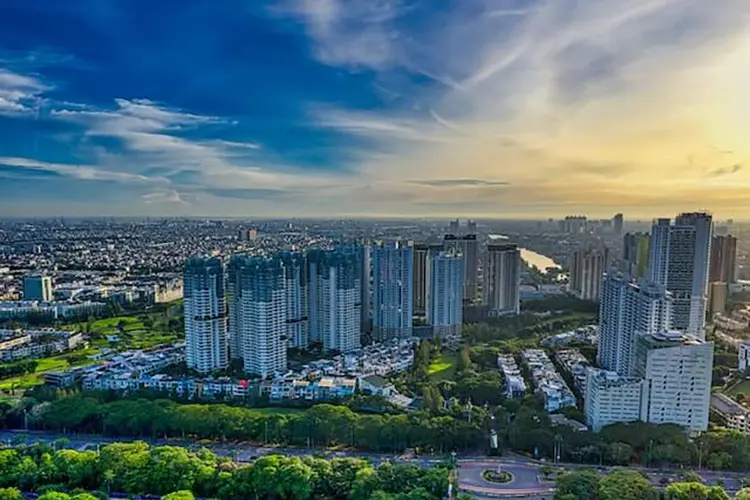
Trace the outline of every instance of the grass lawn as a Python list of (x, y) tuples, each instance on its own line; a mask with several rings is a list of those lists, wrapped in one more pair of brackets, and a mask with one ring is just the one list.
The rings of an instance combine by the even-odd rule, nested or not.
[(733, 396), (739, 393), (741, 393), (746, 396), (750, 396), (750, 380), (742, 380), (736, 385), (730, 388), (726, 391), (726, 395)]
[(87, 349), (66, 353), (51, 357), (37, 359), (38, 363), (36, 371), (32, 373), (0, 380), (0, 390), (9, 391), (13, 388), (18, 389), (23, 389), (43, 383), (44, 379), (44, 373), (50, 371), (56, 371), (75, 366), (81, 366), (94, 363), (94, 361), (89, 359), (84, 359), (71, 363), (68, 356), (88, 356), (98, 353), (98, 349), (92, 348)]
[(438, 358), (429, 365), (428, 370), (428, 375), (433, 381), (446, 380), (452, 379), (456, 372), (457, 358), (456, 354), (452, 353), (442, 353)]

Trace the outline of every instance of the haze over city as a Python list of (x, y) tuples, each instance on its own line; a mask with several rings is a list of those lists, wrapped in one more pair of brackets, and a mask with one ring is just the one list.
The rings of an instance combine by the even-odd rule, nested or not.
[(608, 3), (577, 1), (487, 1), (440, 2), (341, 0), (254, 2), (117, 1), (37, 2), (6, 0), (0, 8), (0, 207), (4, 216), (83, 215), (423, 216), (546, 217), (578, 212), (603, 217), (622, 210), (635, 219), (707, 207), (718, 217), (744, 218), (750, 212), (748, 162), (750, 26), (750, 1), (726, 0), (718, 7), (702, 0), (630, 0)]

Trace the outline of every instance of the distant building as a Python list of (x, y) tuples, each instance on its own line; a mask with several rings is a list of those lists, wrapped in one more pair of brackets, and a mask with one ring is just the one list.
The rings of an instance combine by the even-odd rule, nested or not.
[(609, 250), (603, 245), (586, 245), (586, 246), (573, 252), (571, 256), (570, 267), (570, 291), (578, 297), (584, 300), (599, 301), (601, 283), (604, 273), (607, 268), (609, 257)]
[(284, 277), (286, 319), (286, 332), (285, 336), (289, 346), (299, 348), (307, 348), (310, 343), (309, 310), (309, 299), (308, 295), (309, 274), (307, 258), (305, 254), (284, 252), (277, 256), (281, 261)]
[(724, 282), (714, 282), (709, 285), (708, 304), (709, 313), (712, 315), (719, 313), (724, 313), (726, 310), (726, 300), (728, 292), (728, 284)]
[(413, 278), (413, 249), (402, 242), (392, 242), (371, 247), (373, 286), (373, 331), (376, 339), (382, 340), (396, 338), (407, 338), (412, 336), (413, 312), (412, 294)]
[(712, 376), (713, 344), (693, 337), (685, 336), (678, 332), (663, 332), (658, 334), (637, 336), (634, 375), (645, 380), (641, 420), (655, 424), (675, 424), (680, 425), (691, 431), (706, 431), (708, 424)]
[(730, 235), (725, 235), (721, 236), (714, 236), (712, 241), (711, 250), (709, 278), (709, 282), (720, 282), (731, 283), (736, 281), (736, 268), (737, 238)]
[(563, 229), (566, 233), (573, 234), (584, 234), (587, 230), (587, 218), (584, 216), (566, 216), (562, 224)]
[(612, 221), (612, 225), (614, 233), (618, 235), (622, 234), (623, 227), (624, 221), (624, 217), (622, 213), (618, 213), (613, 217)]
[(218, 258), (207, 259), (195, 257), (186, 262), (184, 270), (184, 310), (186, 341), (186, 359), (188, 367), (205, 374), (217, 369), (222, 369), (228, 367), (227, 320), (227, 308), (225, 290), (224, 266)]
[(626, 233), (623, 238), (623, 246), (621, 264), (621, 270), (636, 278), (646, 278), (648, 271), (649, 245), (649, 233)]
[(745, 434), (750, 434), (750, 411), (742, 405), (733, 400), (725, 394), (719, 393), (714, 393), (711, 397), (711, 411), (718, 415), (726, 427), (732, 429), (739, 431)]
[(485, 304), (491, 316), (515, 315), (520, 313), (520, 273), (521, 263), (520, 252), (516, 244), (489, 244), (487, 248), (487, 255), (484, 273), (485, 282), (484, 286)]
[(452, 234), (444, 236), (444, 243), (446, 251), (452, 249), (463, 256), (464, 266), (464, 300), (469, 303), (475, 302), (478, 298), (479, 289), (478, 285), (479, 275), (479, 244), (476, 234), (470, 234), (459, 236)]
[(427, 311), (426, 319), (428, 324), (433, 327), (434, 334), (442, 336), (453, 336), (460, 335), (462, 330), (463, 292), (463, 258), (459, 255), (444, 253), (430, 255), (427, 267), (427, 295), (426, 299)]
[(344, 353), (358, 349), (361, 345), (360, 337), (362, 324), (361, 287), (362, 272), (361, 255), (356, 249), (338, 248), (330, 251), (316, 250), (308, 252), (308, 260), (310, 281), (308, 290), (309, 298), (310, 341), (319, 342), (325, 351), (336, 351)]
[(417, 316), (424, 316), (426, 312), (427, 282), (428, 262), (429, 245), (425, 244), (415, 244), (413, 247), (413, 284), (412, 288), (413, 296), (413, 313)]
[(23, 295), (24, 301), (32, 301), (51, 302), (53, 299), (53, 292), (52, 281), (49, 276), (42, 275), (40, 276), (25, 277), (23, 281)]
[(599, 339), (597, 356), (600, 366), (607, 370), (616, 372), (624, 376), (630, 376), (633, 368), (635, 340), (637, 336), (661, 331), (670, 328), (671, 306), (671, 296), (664, 287), (644, 280), (638, 283), (633, 282), (627, 274), (621, 273), (613, 269), (605, 275), (602, 287), (602, 295), (599, 312)]
[(645, 383), (643, 379), (632, 377), (624, 377), (614, 372), (589, 368), (587, 375), (584, 409), (587, 425), (595, 432), (599, 432), (603, 427), (616, 423), (638, 421), (641, 417), (641, 409), (642, 399)]
[(748, 372), (748, 369), (750, 369), (750, 341), (742, 341), (738, 346), (738, 370), (741, 372)]

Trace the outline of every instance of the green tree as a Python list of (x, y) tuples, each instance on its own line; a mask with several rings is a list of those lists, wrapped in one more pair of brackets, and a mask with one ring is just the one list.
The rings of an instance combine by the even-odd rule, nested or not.
[(719, 486), (711, 486), (707, 494), (707, 500), (730, 500), (730, 497), (723, 487)]
[(194, 500), (194, 496), (191, 491), (183, 490), (179, 490), (181, 491), (176, 491), (168, 494), (161, 497), (161, 500)]
[(470, 370), (472, 365), (471, 362), (469, 347), (464, 345), (460, 350), (457, 362), (457, 370), (459, 373)]
[(696, 473), (692, 471), (688, 471), (682, 474), (682, 478), (684, 482), (690, 482), (703, 483), (703, 479)]
[(0, 500), (23, 500), (24, 498), (22, 494), (19, 489), (12, 487), (8, 488), (0, 488)]
[(38, 500), (69, 500), (72, 498), (68, 494), (60, 492), (56, 492), (52, 491), (44, 494), (38, 497)]
[(704, 484), (693, 482), (681, 482), (669, 484), (666, 488), (664, 495), (664, 500), (707, 500), (709, 488)]
[(644, 476), (639, 472), (628, 470), (616, 470), (611, 472), (601, 479), (598, 490), (598, 496), (599, 500), (647, 500), (656, 499), (658, 495), (652, 486)]
[(739, 490), (735, 496), (735, 500), (750, 500), (750, 488), (744, 488), (740, 490)]
[(577, 500), (596, 500), (599, 483), (599, 476), (595, 471), (589, 470), (578, 470), (564, 474), (557, 479), (557, 486), (555, 496), (555, 500), (563, 500), (563, 495), (569, 494), (574, 496)]

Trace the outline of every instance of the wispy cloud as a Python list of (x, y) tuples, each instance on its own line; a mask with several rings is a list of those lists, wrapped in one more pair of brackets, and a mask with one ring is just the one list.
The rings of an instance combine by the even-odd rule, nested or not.
[(33, 76), (19, 74), (6, 69), (0, 68), (0, 115), (14, 115), (32, 113), (36, 111), (37, 97), (50, 88), (45, 85), (37, 78)]
[(411, 183), (425, 186), (442, 187), (466, 187), (489, 186), (506, 186), (511, 184), (505, 181), (497, 181), (481, 179), (429, 179), (427, 180), (410, 181)]
[(81, 180), (104, 181), (118, 181), (132, 183), (163, 182), (163, 179), (149, 178), (141, 175), (124, 172), (107, 171), (95, 166), (42, 162), (25, 158), (0, 157), (0, 165), (4, 165), (23, 168), (29, 170), (50, 172), (56, 174)]

